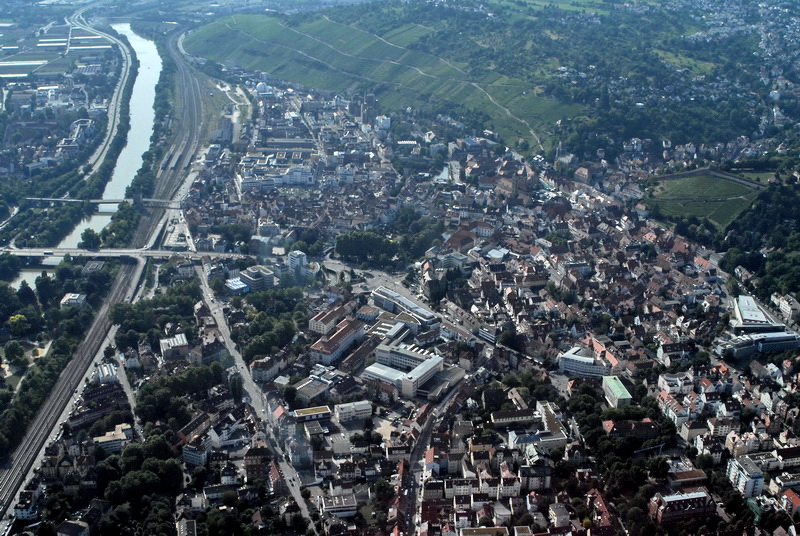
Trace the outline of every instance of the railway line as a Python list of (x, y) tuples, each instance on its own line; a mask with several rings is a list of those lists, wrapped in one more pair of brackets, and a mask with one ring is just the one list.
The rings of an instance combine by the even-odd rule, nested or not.
[[(97, 314), (86, 336), (58, 378), (56, 384), (29, 426), (22, 442), (0, 468), (0, 519), (11, 505), (61, 416), (102, 345), (111, 327), (109, 312), (114, 303), (131, 299), (141, 279), (145, 264), (142, 257), (123, 262), (107, 298)], [(167, 38), (167, 50), (177, 66), (175, 95), (180, 95), (180, 102), (176, 104), (177, 113), (173, 125), (174, 132), (167, 152), (174, 160), (164, 169), (157, 170), (157, 180), (153, 197), (157, 199), (172, 199), (178, 195), (182, 182), (200, 146), (204, 120), (199, 81), (185, 61), (177, 46), (178, 31)], [(84, 20), (83, 15), (92, 6), (87, 6), (76, 11), (69, 19), (75, 25), (104, 36), (118, 44), (123, 52), (125, 67), (109, 113), (110, 121), (106, 138), (88, 163), (93, 165), (105, 158), (110, 142), (117, 128), (123, 89), (129, 75), (132, 57), (126, 45), (116, 38), (95, 29)], [(151, 208), (142, 216), (132, 244), (140, 245), (149, 241), (153, 234), (157, 233), (165, 208)]]
[(58, 425), (58, 419), (74, 393), (101, 346), (111, 326), (109, 318), (110, 308), (116, 303), (122, 301), (131, 296), (141, 277), (145, 262), (139, 261), (122, 264), (108, 297), (96, 315), (94, 321), (87, 334), (60, 375), (53, 389), (29, 426), (25, 437), (11, 456), (0, 469), (0, 518), (12, 502), (53, 429)]
[[(200, 84), (177, 47), (180, 31), (175, 31), (167, 37), (167, 51), (176, 66), (175, 82), (176, 86), (175, 95), (180, 95), (180, 101), (174, 104), (178, 113), (174, 114), (172, 124), (173, 132), (168, 149), (157, 171), (156, 185), (153, 197), (157, 199), (175, 199), (195, 156), (200, 148), (201, 141), (200, 137), (204, 123), (204, 114), (200, 92)], [(134, 238), (133, 244), (141, 245), (147, 242), (156, 229), (164, 214), (164, 209), (149, 209), (143, 216)]]

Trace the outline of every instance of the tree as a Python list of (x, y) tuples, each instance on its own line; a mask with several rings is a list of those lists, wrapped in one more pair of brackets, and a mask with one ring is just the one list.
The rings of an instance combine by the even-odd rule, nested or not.
[(10, 317), (8, 321), (9, 327), (13, 336), (19, 337), (27, 333), (31, 326), (26, 316), (21, 314), (17, 314)]
[(101, 244), (101, 237), (97, 232), (90, 228), (86, 228), (82, 233), (80, 242), (78, 243), (78, 247), (91, 250), (98, 249)]
[(209, 285), (215, 294), (215, 295), (220, 296), (224, 293), (225, 289), (225, 282), (220, 278), (216, 277), (211, 279)]
[(4, 352), (7, 362), (15, 366), (24, 366), (28, 363), (24, 355), (24, 349), (21, 344), (17, 341), (12, 340), (12, 341), (7, 342), (4, 348)]
[(385, 502), (391, 499), (394, 494), (394, 489), (388, 481), (382, 478), (376, 481), (374, 486), (376, 499), (380, 502)]
[(27, 281), (23, 280), (16, 294), (22, 305), (35, 305), (37, 302), (36, 296), (33, 290), (29, 285)]
[(229, 387), (230, 393), (234, 401), (237, 405), (242, 399), (243, 393), (243, 380), (240, 374), (233, 374), (229, 381)]

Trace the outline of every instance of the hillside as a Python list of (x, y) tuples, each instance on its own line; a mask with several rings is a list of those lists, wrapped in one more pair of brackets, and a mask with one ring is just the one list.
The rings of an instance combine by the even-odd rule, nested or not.
[(375, 92), (385, 111), (411, 107), (423, 113), (446, 114), (476, 129), (496, 130), (508, 143), (524, 137), (535, 152), (554, 148), (560, 140), (580, 155), (603, 147), (613, 155), (620, 140), (632, 137), (669, 138), (678, 143), (727, 141), (756, 128), (763, 104), (741, 89), (758, 86), (758, 57), (741, 51), (757, 49), (757, 36), (748, 25), (708, 37), (702, 12), (692, 16), (663, 7), (609, 3), (596, 13), (575, 9), (591, 3), (559, 7), (520, 0), (516, 2), (495, 1), (486, 8), (393, 2), (334, 8), (320, 13), (278, 17), (262, 15), (238, 15), (214, 21), (188, 36), (184, 44), (188, 52), (220, 63), (231, 60), (247, 68), (265, 71), (279, 78), (321, 89), (343, 92), (353, 89)]

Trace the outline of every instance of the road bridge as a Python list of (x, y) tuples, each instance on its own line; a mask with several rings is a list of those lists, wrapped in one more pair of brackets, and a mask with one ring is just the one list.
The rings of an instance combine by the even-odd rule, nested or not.
[[(88, 200), (69, 198), (43, 198), (29, 197), (25, 199), (32, 202), (53, 203), (76, 203), (101, 204), (119, 204), (125, 202), (134, 204), (135, 200), (131, 198), (115, 199), (88, 199)], [(145, 198), (141, 200), (142, 205), (147, 206), (155, 206), (165, 208), (174, 208), (178, 209), (182, 207), (179, 201), (172, 200), (154, 199)]]
[(115, 258), (126, 257), (137, 259), (153, 258), (158, 259), (167, 259), (175, 257), (196, 261), (214, 258), (220, 259), (229, 258), (234, 259), (247, 257), (247, 255), (236, 253), (201, 252), (168, 250), (123, 248), (113, 248), (92, 250), (79, 248), (3, 248), (2, 252), (17, 256), (32, 257), (62, 257), (66, 255), (77, 257)]

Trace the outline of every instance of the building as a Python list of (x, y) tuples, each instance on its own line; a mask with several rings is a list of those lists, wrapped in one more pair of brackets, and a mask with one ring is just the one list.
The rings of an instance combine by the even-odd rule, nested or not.
[(603, 376), (602, 381), (602, 387), (606, 400), (611, 407), (617, 408), (629, 405), (631, 405), (632, 397), (619, 378), (615, 376)]
[(176, 523), (176, 530), (177, 536), (196, 536), (197, 532), (196, 527), (196, 521), (191, 519), (182, 519)]
[(318, 363), (329, 365), (339, 360), (350, 347), (364, 336), (364, 325), (361, 321), (349, 318), (339, 323), (335, 332), (330, 337), (326, 336), (322, 337), (313, 344), (310, 349), (310, 354), (315, 358)]
[(324, 513), (327, 513), (340, 518), (351, 517), (357, 513), (359, 505), (355, 495), (351, 493), (346, 495), (335, 495), (327, 497), (322, 497), (322, 509)]
[(371, 295), (374, 305), (388, 311), (393, 313), (400, 312), (404, 312), (415, 318), (419, 322), (422, 327), (422, 331), (426, 331), (438, 329), (440, 323), (438, 317), (427, 309), (417, 304), (405, 297), (385, 287), (382, 286), (372, 291)]
[(173, 336), (164, 339), (160, 339), (159, 343), (162, 357), (166, 360), (171, 359), (182, 359), (187, 357), (189, 351), (188, 342), (185, 333), (178, 333)]
[[(410, 398), (416, 396), (419, 388), (444, 369), (443, 358), (421, 349), (406, 345), (391, 345), (381, 344), (376, 349), (376, 358), (377, 362), (366, 368), (362, 374), (362, 378), (376, 380), (396, 386), (403, 396)], [(409, 369), (408, 373), (403, 371)]]
[(108, 454), (121, 452), (133, 437), (133, 431), (131, 425), (127, 423), (123, 423), (115, 426), (115, 430), (107, 432), (102, 436), (94, 437), (93, 442), (95, 446), (99, 447)]
[(328, 311), (321, 312), (312, 317), (309, 321), (309, 330), (315, 333), (325, 336), (332, 332), (338, 323), (349, 314), (353, 311), (351, 306), (343, 305), (334, 308)]
[(611, 364), (604, 359), (596, 358), (590, 350), (579, 347), (574, 347), (568, 351), (558, 355), (559, 372), (565, 375), (583, 377), (599, 377), (608, 376), (611, 372)]
[(690, 374), (686, 372), (682, 372), (678, 373), (664, 373), (659, 375), (657, 386), (662, 390), (667, 391), (670, 395), (687, 394), (693, 391), (694, 383)]
[(330, 419), (331, 415), (331, 409), (325, 405), (324, 406), (320, 406), (296, 410), (292, 412), (292, 416), (296, 419), (297, 422), (304, 422), (314, 420)]
[(602, 426), (606, 434), (610, 437), (633, 437), (640, 440), (654, 439), (659, 436), (660, 430), (657, 424), (651, 418), (645, 418), (640, 421), (634, 420), (620, 420), (622, 421), (607, 420), (602, 422)]
[(528, 408), (529, 409), (513, 410), (503, 410), (492, 412), (490, 416), (492, 423), (495, 427), (506, 426), (515, 426), (527, 424), (537, 421), (541, 421), (542, 416), (532, 409)]
[(716, 516), (717, 508), (715, 502), (706, 489), (701, 487), (694, 491), (667, 495), (657, 493), (649, 501), (649, 516), (656, 524), (663, 525), (679, 523), (692, 519), (706, 518)]
[(760, 468), (747, 456), (742, 456), (728, 461), (726, 473), (728, 479), (734, 488), (741, 493), (744, 498), (749, 498), (761, 495), (764, 485), (764, 475)]
[(288, 266), (290, 270), (297, 274), (302, 272), (303, 268), (305, 268), (308, 264), (307, 256), (304, 252), (297, 250), (293, 250), (288, 255)]
[(735, 301), (733, 309), (734, 314), (730, 321), (730, 325), (736, 333), (763, 333), (780, 331), (784, 331), (785, 325), (771, 321), (758, 305), (753, 297), (749, 296), (739, 296)]
[(60, 307), (65, 307), (70, 306), (75, 307), (82, 308), (86, 306), (86, 294), (70, 293), (65, 294), (60, 303)]
[(340, 423), (345, 422), (362, 420), (369, 418), (372, 414), (373, 410), (372, 403), (366, 399), (354, 402), (335, 405), (334, 410), (337, 419)]
[(241, 282), (247, 285), (252, 293), (273, 288), (274, 286), (274, 274), (272, 270), (265, 266), (261, 265), (255, 265), (240, 271), (240, 278)]
[(749, 356), (758, 353), (778, 352), (800, 348), (800, 337), (796, 332), (774, 331), (776, 332), (747, 334), (731, 338), (730, 340), (719, 342), (715, 348), (715, 353), (724, 358), (735, 359)]
[(86, 522), (80, 521), (73, 521), (67, 520), (58, 525), (56, 532), (56, 536), (89, 536), (90, 533), (89, 526)]

